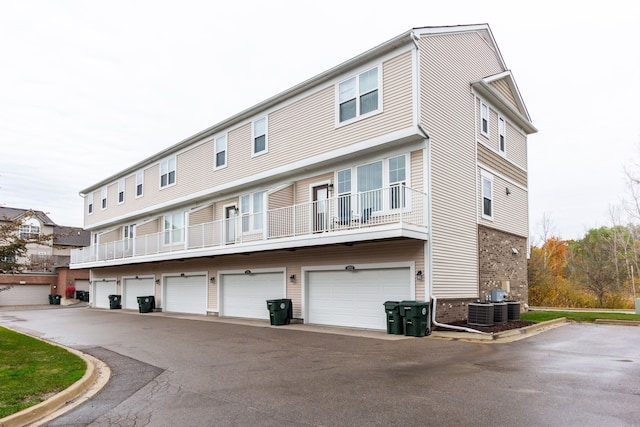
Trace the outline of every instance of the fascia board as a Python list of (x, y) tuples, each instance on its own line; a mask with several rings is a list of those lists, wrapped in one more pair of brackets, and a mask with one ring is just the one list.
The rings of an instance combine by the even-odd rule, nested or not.
[(471, 86), (477, 93), (490, 102), (501, 107), (505, 113), (506, 116), (513, 122), (519, 126), (528, 134), (536, 133), (538, 130), (523, 114), (514, 108), (512, 104), (507, 101), (503, 96), (496, 91), (487, 83), (483, 80), (472, 82)]

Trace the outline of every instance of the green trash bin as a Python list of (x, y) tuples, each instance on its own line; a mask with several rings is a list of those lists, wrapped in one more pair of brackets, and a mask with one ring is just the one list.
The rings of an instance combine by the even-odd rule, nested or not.
[(90, 294), (89, 291), (84, 291), (83, 296), (83, 297), (82, 301), (87, 302), (89, 302), (89, 298)]
[(276, 299), (272, 300), (266, 300), (267, 305), (270, 315), (270, 324), (278, 326), (290, 324), (292, 316), (292, 306), (291, 299)]
[(430, 317), (429, 302), (411, 301), (402, 301), (399, 303), (400, 309), (400, 314), (402, 315), (403, 319), (404, 332), (405, 336), (421, 337), (430, 335)]
[(113, 294), (108, 296), (109, 300), (110, 309), (120, 309), (122, 308), (121, 303), (121, 295), (117, 295)]
[(49, 304), (54, 305), (60, 305), (61, 296), (56, 294), (49, 294)]
[(402, 316), (400, 312), (400, 303), (397, 301), (386, 301), (384, 304), (387, 321), (387, 333), (390, 334), (400, 335), (404, 334), (404, 329), (403, 320)]
[(142, 313), (146, 313), (153, 312), (155, 308), (155, 301), (154, 296), (140, 296), (142, 297), (137, 297), (137, 299), (139, 307), (139, 312)]

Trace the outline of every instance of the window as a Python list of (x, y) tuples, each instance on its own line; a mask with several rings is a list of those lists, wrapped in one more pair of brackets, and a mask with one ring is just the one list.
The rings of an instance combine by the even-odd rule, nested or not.
[(245, 233), (258, 231), (262, 230), (263, 224), (264, 198), (265, 191), (261, 191), (250, 194), (242, 195), (240, 199), (240, 210), (242, 225), (242, 231)]
[(124, 248), (130, 256), (130, 251), (133, 247), (133, 240), (135, 236), (135, 224), (131, 224), (129, 225), (125, 225), (123, 228), (123, 238)]
[(338, 171), (337, 181), (338, 191), (338, 213), (340, 224), (349, 224), (351, 220), (351, 169), (345, 169), (347, 170)]
[(505, 154), (506, 150), (506, 124), (504, 118), (500, 117), (498, 119), (498, 124), (499, 146), (499, 151), (501, 154)]
[(343, 82), (338, 85), (338, 112), (339, 122), (341, 123), (379, 110), (379, 68), (377, 67), (364, 72)]
[(107, 187), (103, 187), (101, 190), (101, 209), (104, 210), (107, 208)]
[(118, 204), (120, 204), (124, 203), (125, 199), (125, 181), (126, 180), (122, 179), (118, 181)]
[(93, 212), (93, 204), (94, 202), (93, 197), (93, 193), (91, 193), (87, 195), (88, 210), (88, 214), (92, 214)]
[(391, 209), (397, 209), (406, 206), (406, 200), (405, 188), (406, 184), (406, 158), (404, 155), (389, 159), (389, 174), (390, 196), (390, 205)]
[(40, 224), (37, 220), (33, 219), (29, 219), (20, 225), (19, 229), (19, 233), (20, 239), (27, 240), (33, 240), (38, 238), (40, 231)]
[(140, 197), (143, 196), (143, 189), (144, 175), (144, 171), (138, 171), (136, 174), (136, 197)]
[(224, 135), (219, 137), (215, 139), (215, 168), (221, 168), (226, 166), (227, 162), (226, 158), (227, 148), (227, 137), (228, 136)]
[(267, 151), (267, 121), (266, 116), (260, 119), (253, 122), (253, 154), (259, 154)]
[(489, 109), (488, 105), (483, 102), (481, 102), (481, 133), (488, 137), (489, 134)]
[(167, 245), (177, 243), (182, 243), (184, 240), (184, 214), (185, 213), (181, 212), (165, 215), (164, 216), (163, 226), (164, 238), (164, 244)]
[(176, 157), (172, 157), (162, 161), (160, 165), (160, 187), (163, 188), (175, 184), (176, 180)]
[(488, 219), (493, 219), (493, 177), (490, 175), (483, 172), (482, 173), (482, 216)]

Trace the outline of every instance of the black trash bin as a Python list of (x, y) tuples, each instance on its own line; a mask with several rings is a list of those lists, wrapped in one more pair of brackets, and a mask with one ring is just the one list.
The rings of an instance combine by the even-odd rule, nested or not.
[(121, 295), (117, 295), (113, 294), (108, 296), (110, 305), (110, 309), (120, 309), (122, 308), (121, 303)]
[(387, 321), (387, 333), (390, 334), (400, 335), (404, 334), (404, 328), (402, 315), (400, 312), (400, 303), (397, 301), (386, 301), (384, 304)]
[(61, 296), (56, 294), (49, 294), (49, 304), (54, 305), (60, 305)]
[(272, 300), (266, 300), (267, 306), (270, 313), (270, 324), (278, 326), (290, 324), (292, 316), (292, 306), (291, 299), (276, 299)]
[(147, 313), (152, 312), (155, 308), (155, 300), (154, 296), (140, 296), (142, 297), (137, 297), (137, 299), (139, 307), (139, 312), (142, 313)]
[(404, 334), (406, 336), (422, 337), (430, 335), (430, 317), (429, 302), (411, 301), (403, 301), (399, 302), (400, 312), (403, 318)]
[(82, 301), (84, 291), (80, 290), (76, 290), (75, 293), (75, 298), (81, 301)]
[(90, 297), (89, 291), (85, 291), (84, 290), (83, 297), (82, 301), (87, 302), (89, 302), (89, 295)]

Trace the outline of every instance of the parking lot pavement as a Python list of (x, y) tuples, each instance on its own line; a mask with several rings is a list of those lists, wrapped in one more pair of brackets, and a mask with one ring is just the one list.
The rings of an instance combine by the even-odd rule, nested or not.
[(87, 352), (100, 352), (116, 376), (120, 372), (115, 357), (141, 364), (124, 376), (123, 391), (105, 411), (91, 410), (91, 400), (78, 408), (85, 418), (67, 418), (68, 425), (110, 426), (114, 425), (183, 426), (242, 425), (272, 426), (469, 425), (540, 425), (585, 426), (636, 425), (640, 417), (640, 338), (637, 328), (611, 325), (569, 324), (517, 342), (491, 345), (434, 339), (428, 337), (390, 340), (364, 336), (318, 333), (312, 328), (301, 329), (212, 321), (110, 310), (78, 309), (0, 311), (0, 324)]

